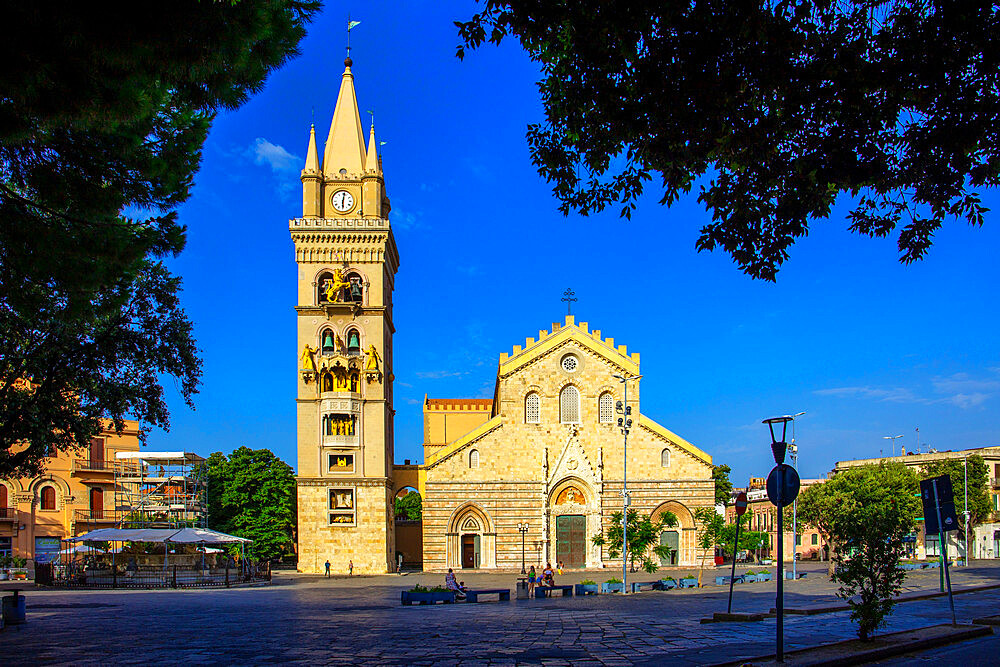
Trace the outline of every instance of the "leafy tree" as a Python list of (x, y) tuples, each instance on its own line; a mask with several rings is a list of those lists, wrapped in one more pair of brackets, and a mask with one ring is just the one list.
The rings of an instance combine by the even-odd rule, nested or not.
[(267, 3), (181, 1), (137, 4), (124, 11), (70, 3), (53, 12), (33, 3), (12, 3), (4, 9), (5, 37), (0, 44), (0, 200), (0, 477), (37, 474), (50, 447), (66, 450), (84, 446), (109, 423), (120, 432), (126, 418), (138, 419), (143, 439), (150, 428), (170, 426), (160, 376), (172, 376), (183, 399), (190, 405), (202, 374), (191, 326), (178, 301), (180, 282), (162, 263), (182, 250), (186, 234), (175, 209), (188, 197), (211, 120), (221, 109), (235, 109), (262, 87), (267, 75), (293, 55), (318, 2), (281, 0)]
[(715, 483), (715, 504), (725, 507), (729, 505), (733, 489), (733, 486), (729, 478), (731, 471), (730, 465), (713, 465), (712, 470), (712, 476)]
[(395, 517), (413, 521), (418, 521), (422, 519), (422, 499), (418, 492), (411, 491), (406, 494), (395, 498)]
[[(749, 530), (745, 527), (749, 520), (749, 515), (744, 515), (739, 533), (739, 546), (738, 551), (753, 551), (768, 543), (769, 537), (769, 533)], [(726, 524), (721, 528), (719, 539), (717, 546), (723, 549), (725, 554), (732, 554), (733, 550), (734, 542), (736, 538), (736, 524)]]
[(851, 196), (850, 230), (877, 238), (897, 233), (901, 262), (923, 258), (944, 221), (956, 219), (981, 227), (986, 210), (977, 194), (1000, 180), (1000, 96), (995, 58), (1000, 8), (991, 2), (948, 4), (918, 0), (823, 2), (800, 0), (759, 3), (713, 1), (677, 3), (579, 1), (485, 0), (484, 10), (458, 25), (458, 54), (512, 34), (540, 65), (544, 79), (539, 84), (546, 120), (529, 126), (527, 136), (533, 161), (561, 201), (560, 210), (588, 214), (617, 206), (627, 218), (653, 178), (662, 204), (671, 204), (697, 184), (700, 200), (713, 215), (696, 242), (699, 250), (723, 249), (751, 277), (773, 280), (794, 241), (808, 233), (810, 221), (827, 219), (840, 193)]
[(254, 540), (248, 548), (250, 554), (258, 558), (275, 558), (293, 552), (296, 526), (296, 485), (293, 469), (266, 449), (252, 450), (244, 446), (233, 451), (228, 458), (220, 452), (213, 453), (202, 465), (202, 473), (208, 485), (208, 526), (213, 529)]
[[(635, 572), (635, 564), (638, 559), (642, 569), (649, 573), (655, 572), (660, 564), (651, 558), (651, 554), (660, 559), (669, 559), (673, 552), (668, 546), (659, 544), (660, 536), (664, 529), (678, 526), (677, 516), (670, 512), (662, 512), (658, 521), (653, 522), (650, 516), (640, 517), (637, 510), (629, 509), (627, 515), (627, 524), (628, 556), (630, 571)], [(596, 535), (591, 539), (594, 545), (608, 547), (608, 553), (611, 558), (616, 558), (622, 555), (622, 512), (614, 512), (611, 517), (611, 522), (605, 534)]]
[[(709, 550), (713, 552), (714, 559), (714, 549), (720, 543), (725, 522), (723, 517), (713, 508), (702, 507), (695, 510), (695, 518), (701, 526), (701, 531), (698, 536), (698, 545), (702, 552), (701, 564), (699, 571), (698, 582), (700, 587), (706, 558)], [(718, 497), (718, 486), (716, 492)]]
[(859, 466), (842, 471), (826, 482), (807, 488), (800, 497), (799, 509), (809, 522), (832, 540), (837, 567), (832, 579), (841, 584), (838, 593), (851, 607), (851, 617), (858, 625), (858, 635), (866, 641), (876, 629), (883, 626), (894, 605), (894, 598), (900, 592), (905, 573), (897, 566), (905, 553), (903, 538), (913, 530), (921, 504), (915, 495), (918, 485), (915, 472), (901, 463), (884, 462), (877, 465)]
[[(970, 528), (987, 520), (992, 510), (992, 506), (988, 484), (989, 476), (988, 467), (981, 455), (969, 455), (968, 460), (968, 510), (970, 514)], [(928, 463), (925, 468), (924, 479), (948, 474), (952, 482), (956, 512), (958, 513), (959, 529), (964, 539), (965, 523), (965, 465), (963, 459), (947, 459)]]

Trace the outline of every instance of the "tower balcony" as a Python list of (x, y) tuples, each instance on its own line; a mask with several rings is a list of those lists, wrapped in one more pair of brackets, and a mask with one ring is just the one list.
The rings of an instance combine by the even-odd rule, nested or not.
[(356, 431), (354, 435), (334, 434), (323, 434), (323, 446), (349, 447), (357, 447), (359, 442), (359, 437)]

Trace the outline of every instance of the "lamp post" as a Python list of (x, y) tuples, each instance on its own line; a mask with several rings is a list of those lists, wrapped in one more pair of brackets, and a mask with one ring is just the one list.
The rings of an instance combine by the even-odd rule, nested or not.
[(969, 534), (968, 530), (969, 526), (969, 520), (970, 514), (968, 508), (968, 479), (967, 460), (968, 454), (966, 453), (964, 460), (964, 507), (965, 547), (966, 551), (965, 558), (965, 566), (968, 567), (971, 556), (969, 545)]
[[(784, 483), (782, 472), (782, 467), (788, 445), (785, 438), (788, 421), (794, 422), (794, 416), (782, 416), (765, 419), (762, 423), (768, 424), (772, 442), (771, 447), (776, 466), (776, 497), (772, 499), (777, 509), (778, 522), (777, 559), (776, 569), (778, 574), (777, 583), (776, 608), (776, 662), (784, 663), (783, 644), (783, 589), (784, 575), (783, 552), (783, 501), (782, 494)], [(775, 424), (781, 424), (781, 435), (779, 440), (775, 433)]]
[[(797, 557), (798, 553), (797, 518), (797, 496), (793, 503), (793, 539), (792, 543), (793, 549), (793, 580), (797, 580)], [(792, 441), (789, 446), (793, 467), (797, 470), (797, 446), (795, 443), (795, 419), (807, 413), (803, 411), (791, 416), (792, 420)]]
[(525, 536), (528, 529), (528, 523), (517, 523), (517, 530), (521, 533), (522, 551), (522, 567), (521, 574), (526, 574), (525, 563)]
[(895, 456), (895, 440), (904, 437), (904, 435), (897, 435), (895, 436), (883, 436), (882, 439), (889, 439), (891, 442), (892, 440), (890, 449), (891, 455)]
[(612, 375), (623, 385), (623, 401), (617, 403), (616, 412), (621, 415), (616, 421), (623, 434), (623, 488), (621, 493), (623, 497), (622, 542), (623, 575), (622, 579), (623, 587), (622, 594), (624, 595), (628, 593), (627, 578), (628, 549), (627, 544), (627, 513), (630, 502), (629, 494), (627, 488), (627, 437), (633, 422), (631, 418), (631, 408), (627, 402), (627, 383), (632, 380), (637, 380), (643, 376), (625, 373)]

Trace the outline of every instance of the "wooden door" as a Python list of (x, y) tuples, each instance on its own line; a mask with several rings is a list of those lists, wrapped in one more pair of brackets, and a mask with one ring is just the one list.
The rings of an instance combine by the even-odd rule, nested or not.
[(94, 519), (104, 519), (104, 511), (103, 490), (98, 488), (92, 488), (90, 491), (90, 503), (91, 517)]
[(476, 567), (475, 558), (475, 535), (467, 534), (462, 536), (461, 540), (462, 548), (462, 568), (471, 569)]
[(566, 515), (556, 517), (556, 560), (563, 563), (565, 568), (585, 568), (586, 556), (586, 524), (585, 517), (581, 515)]
[(104, 447), (104, 438), (92, 438), (89, 450), (89, 456), (92, 469), (104, 469), (105, 454)]

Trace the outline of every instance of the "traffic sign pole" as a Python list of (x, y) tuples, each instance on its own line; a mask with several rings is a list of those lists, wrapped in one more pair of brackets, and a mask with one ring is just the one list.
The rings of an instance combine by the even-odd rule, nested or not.
[(776, 661), (780, 663), (784, 662), (783, 649), (783, 584), (784, 580), (783, 559), (783, 506), (782, 502), (783, 478), (783, 465), (777, 465), (777, 501), (778, 525), (777, 564), (776, 569), (778, 574), (776, 607), (777, 611), (777, 640)]
[(739, 539), (741, 523), (741, 517), (745, 514), (747, 507), (747, 498), (745, 492), (741, 492), (737, 496), (735, 504), (736, 524), (736, 532), (733, 556), (727, 613), (732, 613), (732, 605), (733, 589), (735, 578), (735, 569), (738, 550)]
[(947, 584), (949, 602), (953, 625), (957, 625), (957, 623), (955, 611), (946, 551), (946, 532), (942, 520), (939, 501), (937, 485), (937, 481), (935, 478), (932, 482), (935, 508), (937, 514), (938, 526), (938, 537), (942, 561), (942, 566)]

